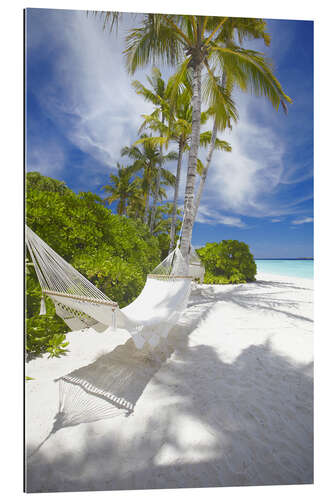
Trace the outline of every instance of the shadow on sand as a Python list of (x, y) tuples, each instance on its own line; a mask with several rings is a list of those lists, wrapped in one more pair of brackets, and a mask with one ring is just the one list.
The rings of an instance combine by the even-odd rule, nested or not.
[[(258, 281), (252, 284), (237, 285), (230, 286), (226, 285), (225, 289), (217, 294), (213, 286), (206, 287), (203, 291), (203, 301), (209, 302), (214, 300), (222, 302), (231, 303), (248, 310), (256, 310), (277, 313), (289, 318), (303, 321), (309, 323), (314, 323), (311, 318), (298, 314), (299, 302), (298, 300), (283, 299), (276, 296), (284, 290), (312, 290), (307, 288), (303, 288), (296, 286), (292, 283), (286, 282)], [(293, 309), (294, 313), (284, 309), (284, 308)], [(258, 290), (258, 286), (262, 290), (262, 294)], [(271, 292), (272, 288), (277, 290)]]
[[(170, 404), (157, 414), (151, 414), (144, 427), (137, 430), (139, 437), (120, 449), (117, 436), (109, 432), (98, 440), (91, 433), (91, 428), (87, 425), (79, 436), (86, 444), (86, 453), (74, 455), (58, 449), (57, 456), (50, 456), (41, 444), (28, 461), (27, 484), (29, 492), (164, 488), (313, 483), (313, 420), (312, 395), (312, 365), (296, 365), (271, 350), (270, 344), (248, 347), (231, 363), (224, 363), (212, 347), (205, 345), (189, 346), (189, 335), (218, 300), (233, 302), (242, 307), (255, 307), (255, 301), (261, 300), (267, 307), (280, 313), (279, 302), (237, 286), (211, 298), (208, 287), (202, 290), (194, 290), (187, 310), (182, 320), (170, 334), (167, 346), (153, 358), (141, 359), (142, 354), (135, 354), (130, 341), (69, 375), (85, 382), (80, 388), (84, 395), (74, 403), (73, 397), (63, 397), (51, 434), (64, 427), (109, 417), (114, 415), (99, 416), (95, 408), (86, 409), (86, 395), (118, 409), (125, 410), (124, 405), (111, 403), (108, 398), (89, 393), (89, 384), (133, 404), (132, 410), (150, 380), (165, 393), (170, 392), (178, 404)], [(195, 435), (186, 447), (175, 430), (175, 418), (179, 415), (193, 419), (208, 428), (211, 438), (208, 443), (196, 443)], [(200, 452), (201, 460), (178, 459), (171, 464), (160, 459), (161, 453), (167, 448), (182, 456), (193, 447), (193, 456)], [(172, 356), (174, 361), (170, 370), (165, 363)], [(70, 388), (78, 386), (68, 381), (65, 385)], [(159, 432), (150, 432), (157, 427)]]

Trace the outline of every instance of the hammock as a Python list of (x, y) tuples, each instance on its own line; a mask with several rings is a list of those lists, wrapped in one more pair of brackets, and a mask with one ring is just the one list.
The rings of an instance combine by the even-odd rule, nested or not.
[(147, 277), (146, 283), (140, 295), (129, 305), (120, 309), (117, 303), (110, 299), (60, 256), (26, 225), (26, 242), (43, 294), (40, 314), (45, 314), (45, 308), (44, 295), (49, 296), (55, 304), (56, 314), (62, 318), (72, 331), (91, 327), (100, 332), (104, 331), (110, 327), (114, 330), (120, 328), (127, 330), (132, 337), (136, 347), (141, 350), (147, 342), (153, 348), (160, 342), (161, 338), (165, 338), (176, 323), (186, 307), (191, 288), (192, 277), (188, 275), (188, 266), (179, 249), (179, 245)]

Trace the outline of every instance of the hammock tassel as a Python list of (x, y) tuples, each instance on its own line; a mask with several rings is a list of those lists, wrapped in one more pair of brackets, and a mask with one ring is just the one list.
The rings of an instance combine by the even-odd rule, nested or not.
[(112, 314), (111, 325), (111, 329), (112, 331), (116, 331), (117, 329), (117, 311), (116, 309), (112, 309)]
[(46, 307), (45, 302), (44, 295), (42, 295), (40, 306), (40, 311), (39, 315), (45, 315), (46, 313)]

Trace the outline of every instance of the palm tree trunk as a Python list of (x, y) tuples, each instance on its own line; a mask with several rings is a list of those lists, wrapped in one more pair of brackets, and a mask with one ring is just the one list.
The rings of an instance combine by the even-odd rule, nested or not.
[(184, 216), (182, 233), (180, 249), (184, 258), (188, 258), (190, 248), (194, 219), (194, 194), (196, 174), (197, 160), (200, 137), (201, 101), (201, 61), (194, 66), (193, 73), (193, 84), (192, 107), (192, 123), (191, 144), (189, 154), (187, 177), (185, 190), (184, 211)]
[(149, 209), (149, 191), (151, 190), (148, 190), (147, 194), (146, 192), (145, 209), (144, 214), (144, 218), (143, 220), (144, 224), (148, 225)]
[(180, 179), (181, 168), (184, 145), (181, 140), (179, 143), (179, 151), (177, 165), (176, 181), (175, 184), (174, 195), (172, 215), (172, 220), (170, 234), (170, 241), (169, 254), (173, 249), (174, 245), (176, 225), (177, 213), (178, 198)]
[(197, 214), (200, 203), (203, 190), (207, 176), (208, 170), (210, 166), (214, 149), (215, 149), (215, 145), (217, 134), (217, 123), (215, 118), (212, 133), (211, 142), (209, 148), (208, 154), (206, 160), (206, 165), (203, 171), (200, 181), (197, 193), (194, 204), (194, 221), (196, 218)]
[(153, 202), (151, 212), (150, 229), (151, 234), (153, 231), (155, 220), (157, 206), (158, 194), (160, 189), (161, 173), (161, 163), (159, 163), (156, 181), (156, 186), (153, 198)]
[(124, 215), (126, 206), (126, 199), (122, 198), (120, 198), (119, 203), (119, 215)]
[[(152, 233), (153, 231), (155, 220), (157, 205), (158, 196), (160, 188), (161, 175), (162, 159), (162, 144), (160, 147), (160, 153), (161, 159), (159, 163), (158, 168), (156, 183), (156, 188), (154, 193), (153, 202), (151, 213), (150, 228), (150, 232)], [(162, 124), (164, 124), (164, 118), (162, 115)]]

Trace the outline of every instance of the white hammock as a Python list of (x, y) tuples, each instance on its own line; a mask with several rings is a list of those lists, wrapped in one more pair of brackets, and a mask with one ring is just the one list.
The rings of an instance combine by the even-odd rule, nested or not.
[[(126, 307), (120, 309), (117, 303), (111, 300), (61, 257), (26, 225), (26, 243), (36, 271), (43, 293), (51, 298), (55, 305), (57, 315), (63, 319), (72, 331), (93, 326), (96, 331), (105, 331), (109, 326), (113, 329), (122, 328), (127, 330), (132, 337), (137, 348), (141, 349), (147, 341), (151, 347), (155, 347), (159, 342), (161, 338), (166, 337), (186, 307), (191, 288), (191, 276), (188, 276), (188, 267), (178, 247), (160, 264), (156, 267), (152, 274), (148, 275), (146, 283), (139, 297)], [(45, 307), (42, 298), (41, 315)]]

